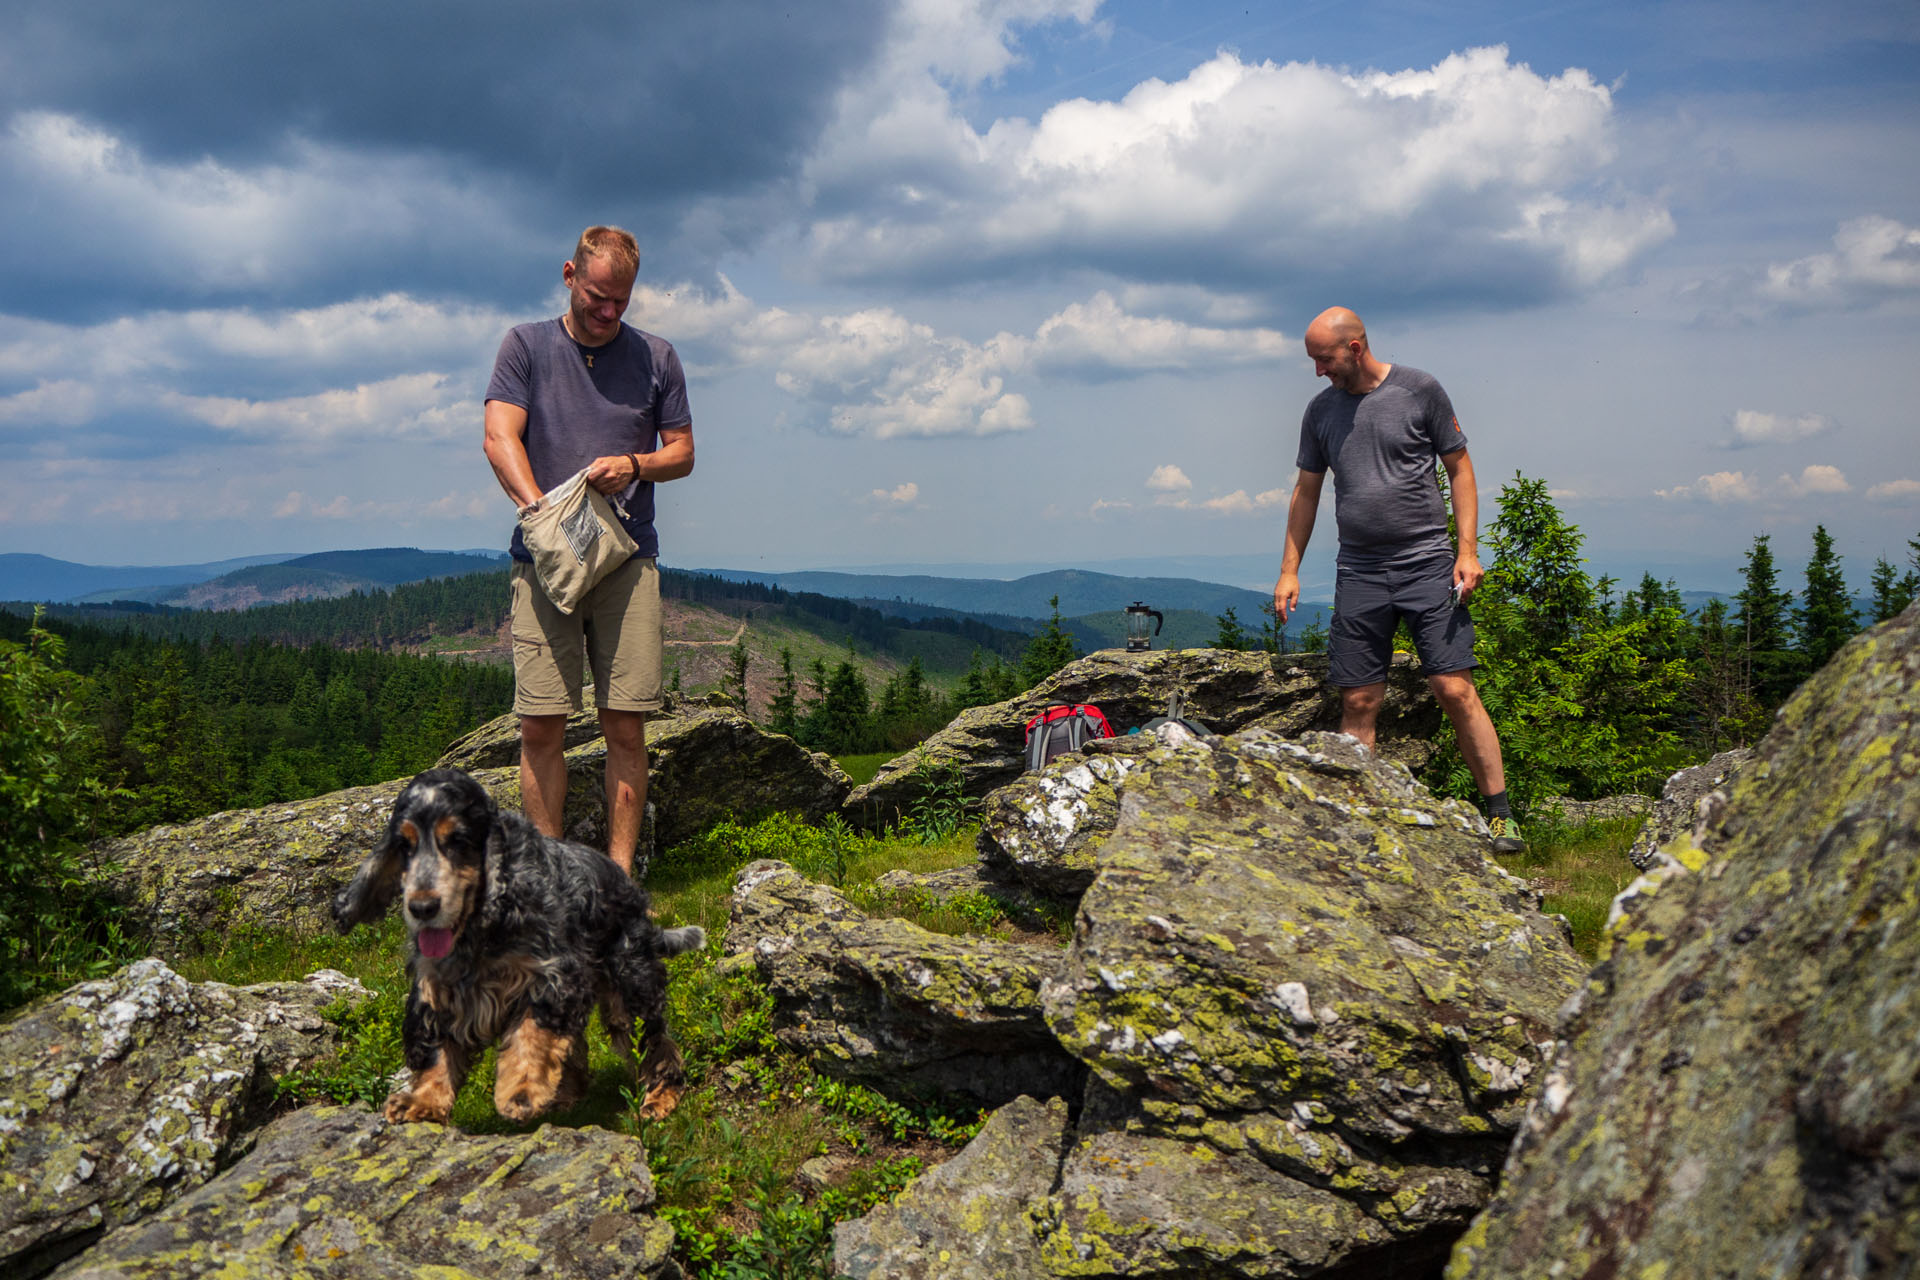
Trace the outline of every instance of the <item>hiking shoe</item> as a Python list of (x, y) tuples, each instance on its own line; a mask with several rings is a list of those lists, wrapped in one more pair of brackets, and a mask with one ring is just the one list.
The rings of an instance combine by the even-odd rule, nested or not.
[(1527, 846), (1517, 823), (1510, 816), (1494, 816), (1487, 819), (1493, 852), (1501, 854), (1511, 854), (1524, 852)]

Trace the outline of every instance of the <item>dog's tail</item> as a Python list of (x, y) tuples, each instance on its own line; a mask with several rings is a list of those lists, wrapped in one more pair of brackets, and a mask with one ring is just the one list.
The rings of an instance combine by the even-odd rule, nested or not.
[(705, 928), (696, 925), (670, 929), (661, 929), (660, 934), (660, 951), (663, 956), (670, 956), (700, 949), (705, 946), (707, 938)]

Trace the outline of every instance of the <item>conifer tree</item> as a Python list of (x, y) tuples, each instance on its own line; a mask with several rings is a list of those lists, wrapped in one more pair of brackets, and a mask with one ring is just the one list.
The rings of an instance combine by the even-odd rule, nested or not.
[(1770, 534), (1756, 535), (1743, 569), (1743, 588), (1737, 595), (1733, 624), (1744, 650), (1749, 690), (1757, 703), (1768, 710), (1779, 705), (1799, 682), (1801, 671), (1800, 656), (1791, 649), (1789, 633), (1791, 594), (1777, 589), (1777, 573), (1770, 547)]
[(749, 653), (743, 638), (734, 644), (729, 652), (729, 666), (726, 682), (728, 690), (737, 700), (742, 711), (749, 712), (748, 686)]
[(768, 706), (768, 727), (771, 732), (793, 736), (798, 730), (798, 714), (797, 681), (790, 647), (783, 646), (780, 652), (781, 673), (776, 683), (776, 690)]
[(1216, 616), (1217, 631), (1210, 647), (1231, 651), (1244, 651), (1250, 647), (1246, 633), (1238, 622), (1235, 609), (1229, 605), (1222, 614)]
[(1064, 631), (1058, 605), (1058, 595), (1050, 597), (1051, 615), (1045, 627), (1030, 641), (1021, 662), (1019, 673), (1022, 684), (1028, 688), (1034, 687), (1079, 656), (1071, 636)]
[(1795, 615), (1800, 652), (1807, 672), (1818, 671), (1858, 631), (1858, 619), (1846, 589), (1840, 566), (1841, 557), (1834, 551), (1832, 538), (1822, 524), (1817, 524), (1813, 533), (1813, 554), (1806, 568), (1805, 589)]

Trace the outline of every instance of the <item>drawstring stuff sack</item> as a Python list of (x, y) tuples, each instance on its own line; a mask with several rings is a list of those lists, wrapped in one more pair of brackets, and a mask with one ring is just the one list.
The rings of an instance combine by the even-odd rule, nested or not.
[(570, 477), (520, 513), (519, 526), (543, 592), (562, 614), (571, 614), (595, 584), (628, 561), (640, 549), (616, 516), (616, 504), (586, 482), (585, 469)]

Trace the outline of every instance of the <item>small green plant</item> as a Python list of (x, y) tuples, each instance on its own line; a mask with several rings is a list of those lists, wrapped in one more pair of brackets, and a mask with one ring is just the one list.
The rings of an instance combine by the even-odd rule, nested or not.
[(321, 1100), (342, 1105), (359, 1104), (378, 1109), (391, 1091), (395, 1074), (404, 1066), (401, 1032), (405, 1009), (405, 990), (398, 985), (390, 992), (356, 1005), (341, 1001), (323, 1010), (322, 1016), (339, 1029), (342, 1042), (338, 1054), (323, 1062), (293, 1072), (277, 1080), (276, 1097), (299, 1105)]
[(957, 761), (952, 760), (936, 765), (928, 753), (922, 749), (917, 758), (911, 777), (916, 795), (902, 824), (904, 832), (924, 844), (933, 844), (951, 837), (966, 821), (965, 779)]

